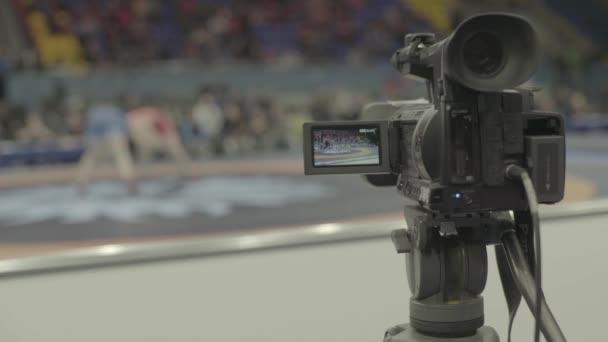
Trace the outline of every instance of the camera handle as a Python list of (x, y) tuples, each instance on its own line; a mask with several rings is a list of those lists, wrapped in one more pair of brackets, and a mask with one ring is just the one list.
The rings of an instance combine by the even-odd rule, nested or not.
[[(396, 325), (385, 332), (384, 342), (499, 342), (499, 337), (493, 328), (484, 325), (483, 300), (481, 294), (487, 281), (487, 245), (495, 245), (501, 278), (509, 306), (511, 317), (518, 306), (522, 292), (531, 310), (536, 299), (533, 277), (530, 271), (529, 262), (520, 245), (517, 234), (517, 224), (508, 212), (450, 215), (432, 213), (420, 207), (405, 207), (405, 215), (409, 229), (394, 230), (391, 236), (398, 253), (405, 253), (408, 283), (412, 293), (410, 300), (410, 324)], [(541, 329), (547, 340), (557, 342), (565, 339), (543, 297), (542, 298), (543, 313), (541, 322)]]

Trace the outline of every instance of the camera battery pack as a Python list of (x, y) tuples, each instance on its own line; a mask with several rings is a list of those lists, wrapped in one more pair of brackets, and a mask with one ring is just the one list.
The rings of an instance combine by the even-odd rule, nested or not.
[(525, 136), (526, 157), (531, 178), (536, 190), (538, 203), (554, 203), (562, 200), (564, 195), (565, 173), (565, 136), (549, 135), (544, 136)]

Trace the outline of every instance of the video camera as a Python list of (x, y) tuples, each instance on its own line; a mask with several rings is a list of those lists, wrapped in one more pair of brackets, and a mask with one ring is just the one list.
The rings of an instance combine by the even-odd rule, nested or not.
[(517, 87), (530, 78), (537, 66), (540, 55), (539, 42), (533, 26), (523, 17), (505, 14), (486, 14), (473, 17), (465, 21), (446, 39), (438, 42), (430, 32), (405, 35), (405, 46), (394, 53), (390, 62), (400, 73), (426, 81), (429, 103), (403, 104), (382, 103), (368, 106), (366, 112), (375, 111), (390, 119), (382, 120), (304, 123), (304, 143), (305, 175), (358, 173), (364, 174), (370, 183), (380, 186), (395, 185), (404, 196), (432, 212), (463, 213), (505, 210), (525, 210), (528, 206), (524, 191), (518, 183), (506, 177), (506, 167), (513, 164), (522, 167), (530, 173), (540, 203), (554, 203), (563, 199), (565, 175), (565, 151), (564, 122), (561, 114), (534, 111), (532, 90)]

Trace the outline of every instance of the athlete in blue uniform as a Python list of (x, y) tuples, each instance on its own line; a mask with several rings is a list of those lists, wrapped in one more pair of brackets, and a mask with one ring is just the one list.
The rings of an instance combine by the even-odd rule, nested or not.
[(85, 132), (86, 144), (86, 150), (80, 161), (78, 173), (78, 182), (83, 193), (90, 181), (91, 175), (95, 167), (96, 161), (108, 152), (110, 152), (118, 168), (119, 174), (122, 179), (127, 182), (130, 193), (136, 192), (136, 185), (135, 174), (132, 157), (129, 151), (128, 138), (128, 130), (126, 113), (123, 109), (116, 105), (110, 104), (100, 104), (91, 107), (87, 113), (86, 118), (86, 128)]

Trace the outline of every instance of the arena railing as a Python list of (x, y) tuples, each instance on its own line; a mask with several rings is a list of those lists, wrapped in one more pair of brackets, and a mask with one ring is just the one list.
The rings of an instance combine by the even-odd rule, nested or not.
[[(288, 248), (324, 244), (333, 244), (359, 240), (382, 239), (390, 239), (389, 231), (406, 226), (404, 220), (396, 219), (362, 223), (328, 223), (261, 231), (241, 234), (229, 234), (222, 236), (202, 237), (154, 242), (104, 245), (45, 255), (0, 260), (0, 274), (1, 278), (32, 275), (49, 272), (71, 271), (103, 267), (163, 261), (188, 258), (210, 257), (219, 255), (252, 252), (282, 248)], [(589, 201), (541, 207), (541, 220), (546, 222), (599, 215), (608, 215), (608, 198)]]

